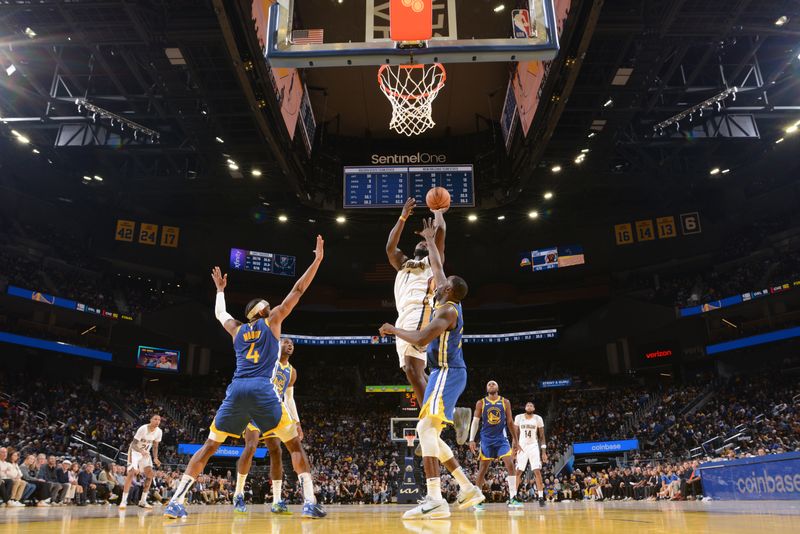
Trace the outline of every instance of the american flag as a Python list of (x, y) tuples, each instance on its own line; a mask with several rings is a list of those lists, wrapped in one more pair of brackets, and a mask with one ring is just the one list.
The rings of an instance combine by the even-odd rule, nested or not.
[(324, 29), (312, 29), (310, 30), (293, 30), (291, 41), (294, 44), (302, 45), (307, 44), (322, 44), (324, 37)]

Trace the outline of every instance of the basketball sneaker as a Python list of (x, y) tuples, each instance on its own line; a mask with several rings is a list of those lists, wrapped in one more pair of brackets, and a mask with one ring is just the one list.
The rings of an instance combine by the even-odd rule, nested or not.
[(246, 513), (247, 509), (246, 504), (244, 499), (244, 495), (238, 494), (234, 496), (233, 502), (234, 506), (234, 511), (238, 513)]
[(465, 407), (456, 407), (454, 410), (454, 425), (456, 433), (456, 441), (458, 445), (463, 445), (468, 441), (470, 427), (472, 416), (472, 409)]
[(151, 509), (154, 507), (148, 503), (146, 502), (148, 501), (143, 500), (138, 503), (138, 506), (145, 509)]
[(306, 502), (303, 507), (301, 517), (305, 518), (309, 518), (316, 519), (323, 518), (327, 515), (327, 511), (319, 504), (317, 503)]
[(275, 514), (286, 515), (292, 515), (292, 512), (289, 511), (286, 501), (282, 500), (275, 504), (271, 504), (271, 512)]
[(171, 519), (175, 519), (183, 517), (187, 517), (187, 513), (184, 506), (175, 502), (170, 502), (166, 508), (164, 512), (164, 517)]
[(483, 503), (479, 503), (474, 506), (473, 506), (472, 510), (475, 512), (484, 512), (485, 510), (484, 504)]
[(539, 506), (541, 507), (545, 507), (546, 503), (546, 501), (544, 497), (540, 497), (539, 500)]
[(459, 491), (457, 498), (458, 507), (463, 510), (483, 502), (486, 498), (478, 487), (473, 485), (471, 488), (465, 491)]
[(451, 516), (447, 501), (443, 499), (437, 500), (432, 499), (427, 495), (420, 505), (405, 512), (402, 517), (403, 520), (424, 520), (443, 519)]
[(511, 498), (507, 503), (508, 507), (511, 508), (523, 508), (523, 503), (516, 499), (516, 496), (515, 498)]

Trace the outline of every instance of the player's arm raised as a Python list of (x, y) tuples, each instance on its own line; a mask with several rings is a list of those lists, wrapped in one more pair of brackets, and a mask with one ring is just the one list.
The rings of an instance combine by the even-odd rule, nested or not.
[(389, 262), (395, 269), (399, 271), (404, 263), (408, 259), (399, 248), (399, 241), (407, 219), (411, 215), (416, 204), (416, 200), (413, 198), (408, 198), (402, 210), (401, 215), (390, 232), (386, 246), (386, 251)]
[(271, 310), (269, 317), (271, 327), (278, 329), (277, 335), (279, 335), (280, 325), (282, 322), (291, 312), (298, 303), (301, 297), (310, 285), (314, 278), (322, 261), (324, 254), (324, 239), (318, 234), (316, 241), (316, 246), (314, 252), (315, 258), (304, 274), (300, 277), (282, 303)]
[(439, 209), (437, 210), (431, 210), (434, 215), (435, 225), (437, 229), (435, 237), (435, 243), (441, 259), (442, 263), (444, 263), (445, 253), (444, 255), (445, 247), (446, 227), (446, 223), (444, 218), (444, 214), (448, 209)]
[(413, 345), (420, 346), (425, 346), (438, 337), (444, 332), (452, 328), (457, 319), (457, 313), (454, 307), (449, 306), (437, 309), (436, 314), (430, 323), (422, 330), (406, 330), (397, 328), (393, 325), (386, 323), (379, 330), (381, 336), (393, 335)]
[(541, 452), (541, 459), (542, 463), (547, 462), (546, 443), (544, 429), (543, 425), (537, 429), (538, 439), (539, 444)]
[(430, 219), (423, 219), (423, 229), (417, 234), (425, 239), (428, 246), (429, 258), (436, 287), (442, 287), (446, 282), (446, 277), (444, 273), (442, 257), (436, 244), (435, 239), (437, 231), (437, 227), (434, 221)]
[(296, 369), (292, 366), (292, 375), (284, 393), (284, 403), (291, 418), (295, 421), (298, 434), (298, 437), (302, 442), (303, 434), (300, 423), (299, 416), (293, 394), (294, 394), (294, 387), (297, 377)]
[(226, 310), (226, 305), (224, 295), (224, 291), (227, 284), (227, 273), (223, 275), (219, 267), (215, 266), (212, 270), (211, 276), (217, 290), (214, 309), (215, 315), (226, 331), (234, 338), (237, 330), (242, 323), (234, 319)]
[(482, 399), (478, 401), (477, 400), (476, 404), (469, 435), (469, 440), (468, 445), (473, 454), (476, 454), (477, 450), (475, 439), (477, 435), (481, 419), (481, 415), (483, 411), (483, 399)]

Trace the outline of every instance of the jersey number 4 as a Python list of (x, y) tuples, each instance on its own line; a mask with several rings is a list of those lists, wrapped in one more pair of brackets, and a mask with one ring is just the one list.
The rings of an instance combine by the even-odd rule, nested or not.
[(254, 365), (258, 363), (260, 358), (259, 352), (255, 349), (255, 343), (251, 344), (248, 352), (246, 356), (246, 359), (253, 361)]

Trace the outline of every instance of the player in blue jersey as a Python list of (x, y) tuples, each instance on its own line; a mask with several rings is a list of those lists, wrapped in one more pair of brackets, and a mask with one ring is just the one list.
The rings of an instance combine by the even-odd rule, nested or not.
[(452, 424), (456, 402), (466, 386), (467, 374), (462, 349), (462, 339), (464, 323), (461, 302), (468, 290), (466, 282), (458, 276), (445, 277), (440, 255), (435, 244), (436, 226), (432, 220), (423, 220), (424, 226), (420, 234), (426, 241), (436, 287), (435, 297), (437, 302), (430, 323), (421, 330), (404, 330), (387, 323), (380, 328), (380, 335), (394, 335), (407, 342), (417, 346), (427, 346), (428, 364), (432, 370), (427, 385), (417, 427), (417, 432), (422, 450), (424, 471), (426, 477), (427, 493), (420, 505), (406, 512), (402, 519), (442, 519), (450, 516), (449, 505), (442, 497), (440, 478), (440, 462), (449, 470), (459, 485), (458, 504), (462, 510), (486, 500), (480, 489), (470, 482), (455, 458), (451, 448), (439, 437), (445, 424)]
[[(517, 480), (512, 457), (513, 451), (517, 450), (518, 444), (517, 429), (513, 421), (510, 402), (499, 395), (499, 387), (496, 381), (488, 381), (486, 388), (487, 395), (476, 403), (470, 434), (469, 446), (474, 455), (477, 449), (475, 438), (480, 426), (480, 446), (479, 457), (480, 461), (476, 484), (479, 488), (483, 488), (485, 477), (492, 460), (502, 459), (506, 467), (509, 496), (508, 507), (517, 508), (524, 506), (516, 499), (517, 491)], [(480, 504), (476, 506), (476, 511), (484, 510)], [(507, 438), (510, 434), (512, 442)]]
[[(280, 439), (273, 433), (263, 435), (259, 428), (250, 423), (244, 435), (245, 441), (245, 447), (237, 463), (237, 483), (234, 498), (234, 507), (237, 512), (246, 512), (246, 506), (244, 500), (244, 485), (252, 464), (259, 440), (264, 440), (269, 452), (273, 499), (271, 509), (272, 513), (290, 515), (286, 501), (281, 500), (283, 472)], [(290, 416), (295, 423), (299, 440), (304, 439), (294, 398), (294, 385), (297, 379), (297, 370), (288, 362), (294, 351), (293, 341), (289, 338), (282, 338), (281, 343), (280, 359), (272, 382), (282, 399)]]
[(304, 274), (300, 277), (282, 303), (273, 309), (265, 299), (254, 299), (244, 308), (248, 323), (237, 322), (225, 309), (224, 289), (227, 283), (227, 275), (222, 275), (218, 266), (213, 269), (212, 278), (217, 289), (215, 315), (232, 338), (236, 357), (236, 369), (231, 383), (211, 425), (208, 440), (193, 456), (164, 514), (168, 518), (186, 517), (186, 511), (183, 504), (188, 491), (207, 463), (227, 437), (240, 437), (251, 421), (266, 434), (272, 432), (284, 443), (291, 454), (292, 462), (302, 484), (304, 500), (303, 517), (320, 518), (326, 515), (324, 509), (316, 503), (310, 465), (298, 438), (296, 425), (288, 413), (273, 382), (278, 366), (282, 322), (290, 314), (316, 275), (324, 254), (324, 242), (321, 236), (317, 236), (314, 261)]

